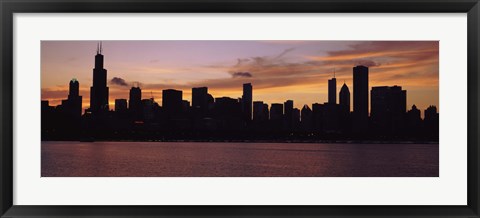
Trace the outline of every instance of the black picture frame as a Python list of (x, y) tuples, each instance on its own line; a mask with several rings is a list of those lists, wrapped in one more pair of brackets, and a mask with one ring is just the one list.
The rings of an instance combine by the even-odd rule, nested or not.
[[(289, 217), (308, 217), (312, 216), (335, 217), (450, 217), (479, 217), (479, 165), (479, 116), (480, 54), (479, 43), (480, 7), (479, 0), (335, 0), (245, 0), (231, 0), (227, 1), (211, 0), (89, 0), (82, 1), (51, 0), (0, 0), (1, 14), (1, 56), (0, 60), (1, 72), (0, 76), (1, 80), (0, 114), (1, 126), (0, 137), (1, 141), (0, 160), (0, 217), (165, 217), (272, 217), (276, 216)], [(430, 13), (468, 13), (468, 85), (468, 143), (468, 205), (464, 206), (275, 206), (84, 206), (21, 206), (13, 205), (13, 125), (13, 93), (13, 13), (48, 13), (54, 13), (139, 13), (205, 12), (240, 13), (250, 12), (257, 13), (328, 13), (359, 13), (363, 12), (376, 13), (411, 13), (415, 12)]]

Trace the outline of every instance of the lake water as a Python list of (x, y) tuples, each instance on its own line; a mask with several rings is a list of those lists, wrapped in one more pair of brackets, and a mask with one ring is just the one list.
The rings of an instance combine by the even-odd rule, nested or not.
[(439, 173), (439, 153), (438, 144), (332, 144), (298, 143), (236, 143), (162, 142), (41, 142), (41, 171), (42, 177), (220, 177), (339, 177), (437, 177)]

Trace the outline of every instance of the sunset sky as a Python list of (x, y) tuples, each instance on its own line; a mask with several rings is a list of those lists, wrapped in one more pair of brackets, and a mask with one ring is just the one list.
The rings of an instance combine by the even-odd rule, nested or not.
[[(407, 90), (407, 106), (409, 110), (414, 103), (423, 112), (430, 105), (436, 105), (439, 109), (439, 43), (435, 41), (219, 41), (214, 41), (103, 41), (103, 51), (108, 80), (110, 108), (114, 109), (114, 100), (120, 98), (128, 99), (128, 92), (134, 82), (138, 82), (142, 90), (142, 98), (150, 98), (152, 95), (161, 106), (161, 90), (170, 88), (183, 90), (183, 99), (191, 102), (191, 88), (205, 86), (209, 87), (209, 93), (216, 97), (228, 96), (234, 98), (242, 97), (242, 83), (253, 83), (253, 101), (263, 101), (267, 103), (282, 103), (289, 99), (294, 100), (294, 107), (301, 108), (304, 104), (321, 103), (327, 102), (327, 80), (332, 78), (335, 70), (337, 81), (337, 103), (339, 90), (345, 81), (349, 88), (353, 102), (352, 68), (357, 65), (369, 66), (369, 87), (398, 85)], [(41, 41), (41, 74), (42, 100), (49, 100), (51, 105), (60, 104), (62, 99), (66, 99), (68, 94), (68, 83), (74, 77), (80, 82), (80, 93), (83, 97), (83, 107), (88, 108), (97, 41)]]

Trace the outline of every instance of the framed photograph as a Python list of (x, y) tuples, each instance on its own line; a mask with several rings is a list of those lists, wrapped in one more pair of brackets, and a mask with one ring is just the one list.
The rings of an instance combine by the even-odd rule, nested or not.
[(1, 217), (152, 217), (273, 217), (277, 216), (362, 217), (378, 216), (387, 217), (479, 217), (479, 129), (479, 0), (391, 1), (292, 1), (272, 0), (243, 2), (235, 1), (64, 1), (1, 1), (1, 82)]

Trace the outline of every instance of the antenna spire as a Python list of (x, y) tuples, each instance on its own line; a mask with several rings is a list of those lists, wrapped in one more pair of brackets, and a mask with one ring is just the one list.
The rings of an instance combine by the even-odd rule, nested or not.
[(334, 69), (334, 77), (335, 79), (335, 74), (336, 72), (334, 67)]
[(100, 41), (100, 54), (102, 54), (102, 41)]
[(97, 42), (97, 49), (96, 53), (99, 54), (99, 44)]

